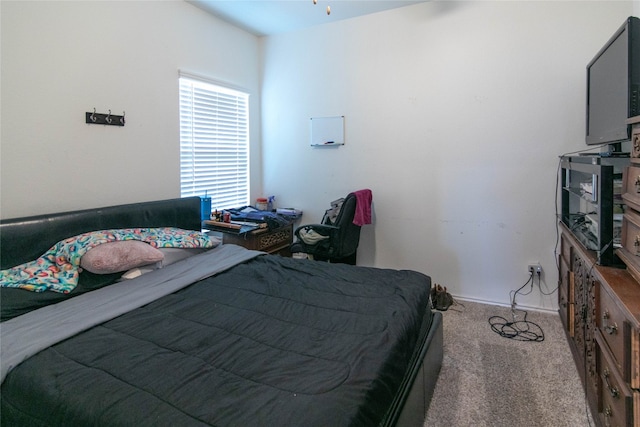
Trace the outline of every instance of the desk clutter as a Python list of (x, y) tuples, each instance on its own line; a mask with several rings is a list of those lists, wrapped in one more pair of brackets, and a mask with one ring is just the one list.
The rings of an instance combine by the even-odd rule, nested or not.
[(211, 217), (202, 221), (203, 228), (221, 233), (223, 244), (235, 244), (249, 249), (262, 251), (272, 254), (278, 254), (282, 256), (291, 256), (289, 248), (293, 240), (293, 222), (303, 213), (296, 211), (288, 214), (275, 211), (263, 211), (250, 206), (238, 209), (229, 209), (221, 211), (216, 210), (211, 213)]
[(211, 198), (206, 196), (201, 198), (201, 208), (202, 228), (221, 234), (223, 244), (235, 244), (246, 248), (289, 257), (291, 253), (289, 248), (293, 240), (293, 223), (302, 216), (302, 211), (292, 208), (282, 208), (274, 209), (273, 204), (274, 197), (257, 199), (255, 207), (249, 206), (233, 209), (213, 210), (211, 204)]
[(222, 221), (214, 220), (203, 220), (204, 228), (216, 231), (228, 232), (232, 232), (240, 234), (262, 228), (267, 228), (267, 224), (229, 222), (227, 223)]
[(261, 229), (275, 230), (287, 226), (291, 224), (302, 215), (301, 211), (294, 209), (280, 209), (273, 211), (260, 210), (250, 206), (234, 209), (228, 209), (220, 211), (216, 210), (211, 213), (210, 219), (206, 219), (202, 222), (205, 228), (217, 231), (241, 234)]

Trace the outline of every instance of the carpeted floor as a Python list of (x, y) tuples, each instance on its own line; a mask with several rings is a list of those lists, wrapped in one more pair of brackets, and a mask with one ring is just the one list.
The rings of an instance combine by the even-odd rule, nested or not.
[[(442, 368), (424, 425), (430, 427), (472, 426), (477, 427), (536, 427), (578, 427), (594, 425), (587, 408), (580, 380), (558, 314), (529, 311), (527, 320), (538, 324), (544, 333), (544, 342), (526, 342), (505, 338), (493, 331), (488, 321), (491, 316), (500, 316), (509, 321), (513, 320), (510, 308), (461, 301), (465, 308), (457, 306), (443, 313), (444, 319), (444, 356)], [(522, 312), (515, 312), (521, 316), (515, 320), (523, 320)]]

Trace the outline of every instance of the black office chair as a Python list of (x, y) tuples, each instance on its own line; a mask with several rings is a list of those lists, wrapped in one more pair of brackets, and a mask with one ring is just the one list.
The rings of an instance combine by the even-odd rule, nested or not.
[(356, 255), (360, 237), (360, 231), (361, 227), (353, 223), (356, 210), (357, 200), (355, 193), (351, 193), (344, 199), (336, 217), (332, 221), (331, 208), (326, 212), (321, 224), (314, 224), (304, 225), (294, 230), (297, 241), (291, 244), (290, 249), (291, 253), (303, 253), (314, 256), (312, 259), (334, 263), (356, 264)]

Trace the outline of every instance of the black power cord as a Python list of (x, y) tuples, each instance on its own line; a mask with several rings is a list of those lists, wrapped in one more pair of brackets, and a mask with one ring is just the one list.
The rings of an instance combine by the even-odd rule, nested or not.
[[(540, 342), (544, 341), (544, 333), (541, 327), (535, 323), (527, 320), (528, 313), (524, 310), (516, 309), (516, 298), (517, 294), (526, 295), (530, 294), (533, 290), (534, 280), (534, 273), (531, 271), (529, 280), (517, 290), (510, 292), (511, 300), (511, 309), (513, 321), (509, 321), (501, 316), (491, 316), (488, 320), (492, 330), (505, 338), (513, 339), (519, 341), (525, 341)], [(522, 289), (531, 283), (531, 289), (526, 293), (521, 293)], [(524, 314), (522, 321), (517, 319), (516, 310)]]
[(540, 342), (544, 341), (544, 333), (540, 326), (533, 322), (526, 320), (526, 313), (525, 311), (524, 320), (510, 322), (506, 319), (500, 316), (492, 316), (489, 320), (492, 330), (505, 338), (513, 339), (519, 341), (527, 341)]

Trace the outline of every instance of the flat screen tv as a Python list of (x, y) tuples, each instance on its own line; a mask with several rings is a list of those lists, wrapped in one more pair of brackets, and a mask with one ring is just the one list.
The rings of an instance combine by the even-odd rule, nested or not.
[(612, 144), (614, 148), (631, 137), (631, 128), (626, 123), (627, 119), (640, 114), (640, 19), (631, 16), (626, 21), (600, 50), (587, 66), (587, 101), (586, 124), (586, 145)]

